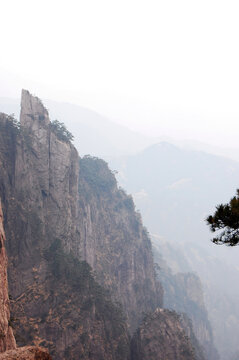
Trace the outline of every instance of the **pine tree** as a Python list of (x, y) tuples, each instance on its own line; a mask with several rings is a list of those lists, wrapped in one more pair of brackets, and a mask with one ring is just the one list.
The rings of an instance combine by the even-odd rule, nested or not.
[(217, 206), (214, 215), (208, 216), (206, 220), (208, 225), (209, 225), (212, 232), (218, 232), (217, 236), (212, 239), (212, 242), (216, 244), (225, 244), (229, 246), (236, 246), (239, 242), (239, 189), (237, 189), (237, 194), (231, 199), (229, 203), (225, 205), (221, 204)]

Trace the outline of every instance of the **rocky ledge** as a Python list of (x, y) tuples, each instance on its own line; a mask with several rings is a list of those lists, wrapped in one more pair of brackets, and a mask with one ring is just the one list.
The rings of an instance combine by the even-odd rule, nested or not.
[(1, 354), (0, 355), (0, 360), (50, 360), (52, 359), (48, 353), (44, 348), (32, 346), (28, 346), (20, 348), (17, 349), (9, 350)]

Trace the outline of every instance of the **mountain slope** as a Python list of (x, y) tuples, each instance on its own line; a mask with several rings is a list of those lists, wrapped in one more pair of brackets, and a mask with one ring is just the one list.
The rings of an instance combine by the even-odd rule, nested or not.
[[(112, 303), (110, 296), (94, 279), (90, 266), (76, 256), (79, 252), (73, 255), (78, 239), (77, 227), (79, 163), (78, 154), (72, 145), (59, 139), (57, 134), (52, 131), (47, 111), (38, 99), (30, 96), (29, 92), (23, 92), (21, 120), (21, 129), (15, 126), (10, 117), (1, 114), (0, 128), (0, 188), (5, 215), (5, 226), (8, 239), (9, 269), (9, 286), (13, 301), (13, 317), (19, 319), (14, 322), (18, 345), (30, 344), (47, 346), (56, 359), (68, 358), (73, 359), (80, 353), (84, 358), (101, 359), (125, 359), (129, 342), (125, 320), (120, 307)], [(120, 351), (117, 350), (120, 343)]]
[[(162, 336), (166, 336), (161, 324), (171, 322), (167, 333), (173, 341), (167, 343), (167, 338), (163, 339), (170, 354), (178, 351), (174, 346), (175, 341), (180, 346), (192, 349), (190, 340), (195, 339), (193, 332), (179, 322), (177, 316), (171, 317), (170, 313), (161, 309), (163, 301), (162, 287), (156, 278), (150, 239), (139, 214), (135, 210), (133, 200), (122, 189), (118, 188), (114, 175), (103, 160), (88, 156), (81, 159), (61, 126), (56, 126), (50, 122), (48, 112), (39, 99), (30, 95), (27, 91), (23, 91), (22, 97), (20, 123), (18, 125), (11, 116), (0, 114), (0, 196), (2, 196), (5, 216), (5, 227), (8, 238), (9, 270), (10, 289), (13, 300), (13, 312), (17, 342), (23, 345), (28, 343), (47, 346), (55, 359), (84, 359), (125, 360), (131, 358), (129, 329), (131, 333), (136, 330), (145, 314), (159, 312), (163, 314), (163, 323), (156, 317), (154, 323), (159, 332), (153, 340), (154, 344), (160, 343)], [(196, 359), (190, 352), (186, 354), (180, 353), (180, 360), (191, 354), (191, 359)], [(158, 359), (156, 353), (151, 360)]]
[(110, 166), (119, 172), (118, 179), (121, 185), (134, 195), (136, 205), (141, 211), (146, 224), (149, 228), (151, 232), (165, 237), (169, 240), (178, 241), (185, 241), (193, 238), (195, 242), (208, 243), (209, 232), (205, 225), (204, 219), (211, 210), (220, 202), (227, 201), (238, 184), (239, 174), (239, 163), (230, 160), (205, 153), (196, 151), (187, 151), (167, 143), (160, 143), (149, 147), (143, 151), (135, 155), (110, 161)]
[[(77, 151), (69, 141), (62, 139), (61, 129), (56, 129), (50, 122), (48, 113), (39, 99), (30, 95), (27, 91), (23, 91), (20, 128), (9, 116), (1, 114), (0, 123), (0, 192), (6, 217), (5, 225), (8, 241), (10, 291), (13, 298), (13, 316), (18, 319), (15, 323), (17, 342), (22, 345), (29, 343), (48, 347), (55, 359), (75, 359), (80, 353), (83, 359), (126, 359), (129, 353), (128, 325), (133, 329), (138, 325), (144, 311), (152, 311), (157, 306), (162, 304), (162, 293), (160, 285), (156, 280), (150, 241), (138, 215), (134, 210), (133, 200), (117, 188), (116, 181), (104, 162), (93, 158), (79, 159)], [(115, 301), (121, 299), (122, 305)]]

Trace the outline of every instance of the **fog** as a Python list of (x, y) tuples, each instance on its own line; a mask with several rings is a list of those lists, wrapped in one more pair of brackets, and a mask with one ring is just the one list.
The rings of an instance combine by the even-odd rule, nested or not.
[[(87, 154), (102, 157), (108, 161), (112, 169), (118, 171), (117, 180), (133, 197), (151, 234), (155, 246), (159, 247), (174, 272), (193, 271), (200, 275), (205, 292), (205, 301), (214, 333), (215, 343), (220, 352), (222, 360), (228, 359), (237, 349), (237, 338), (231, 335), (239, 332), (237, 321), (239, 290), (234, 284), (238, 276), (238, 248), (215, 247), (210, 241), (211, 235), (205, 224), (205, 218), (219, 202), (226, 202), (234, 195), (239, 183), (239, 146), (238, 142), (239, 122), (239, 94), (238, 1), (147, 1), (125, 0), (118, 2), (113, 0), (65, 1), (12, 1), (1, 3), (1, 19), (0, 26), (2, 55), (0, 61), (0, 111), (14, 113), (18, 116), (20, 92), (23, 87), (43, 99), (50, 111), (50, 116), (64, 122), (75, 137), (75, 144), (81, 156)], [(176, 264), (172, 247), (186, 259), (182, 267)], [(221, 341), (222, 332), (218, 330), (223, 323), (228, 325), (226, 341)], [(217, 298), (223, 299), (218, 306)]]
[(237, 147), (239, 82), (239, 50), (236, 45), (239, 26), (237, 17), (239, 4), (235, 1), (202, 1), (198, 2), (186, 1), (106, 1), (44, 1), (37, 3), (26, 0), (19, 2), (14, 0), (1, 3), (2, 20), (0, 25), (2, 54), (0, 62), (0, 96), (19, 97), (21, 88), (27, 88), (41, 97), (74, 103), (95, 110), (117, 122), (135, 130), (151, 136), (169, 136), (179, 139), (193, 139), (216, 145)]

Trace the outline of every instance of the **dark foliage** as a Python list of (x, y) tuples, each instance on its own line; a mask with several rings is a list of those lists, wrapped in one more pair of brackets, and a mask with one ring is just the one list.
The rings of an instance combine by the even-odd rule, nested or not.
[[(95, 316), (98, 321), (102, 321), (103, 319), (106, 339), (107, 343), (117, 340), (122, 344), (122, 348), (116, 349), (115, 358), (120, 360), (127, 359), (127, 355), (129, 350), (129, 346), (126, 335), (127, 333), (126, 320), (120, 303), (113, 303), (111, 299), (110, 293), (96, 282), (93, 272), (89, 264), (85, 261), (80, 261), (71, 253), (68, 254), (64, 252), (60, 239), (56, 239), (49, 248), (44, 251), (44, 256), (50, 266), (54, 281), (60, 281), (66, 287), (70, 287), (78, 302), (78, 305), (81, 309), (81, 314), (85, 314), (86, 317), (92, 316), (92, 313), (95, 312)], [(86, 344), (89, 340), (89, 337), (87, 333), (83, 333), (80, 340), (82, 344)]]
[(74, 138), (70, 131), (69, 132), (64, 124), (64, 123), (57, 121), (59, 120), (55, 120), (51, 122), (51, 128), (54, 133), (55, 133), (59, 140), (61, 140), (67, 142), (71, 142)]
[(7, 126), (11, 129), (14, 134), (15, 134), (19, 133), (20, 129), (20, 122), (15, 118), (15, 114), (12, 114), (8, 115), (0, 113), (0, 115), (2, 114), (6, 119), (8, 121), (8, 125)]
[[(116, 185), (116, 181), (115, 176), (113, 172), (109, 170), (108, 165), (105, 161), (96, 157), (93, 157), (89, 155), (85, 155), (80, 161), (80, 179), (84, 180), (87, 184), (91, 186), (91, 189), (97, 193), (106, 192), (111, 192)], [(80, 182), (79, 187), (80, 194), (83, 190), (84, 192), (84, 187), (81, 180)]]
[(206, 220), (208, 225), (209, 225), (212, 232), (220, 231), (218, 235), (212, 239), (213, 243), (218, 244), (225, 244), (229, 246), (236, 246), (239, 242), (239, 189), (237, 189), (237, 194), (231, 199), (229, 203), (225, 205), (221, 204), (217, 206), (214, 215), (208, 216)]

